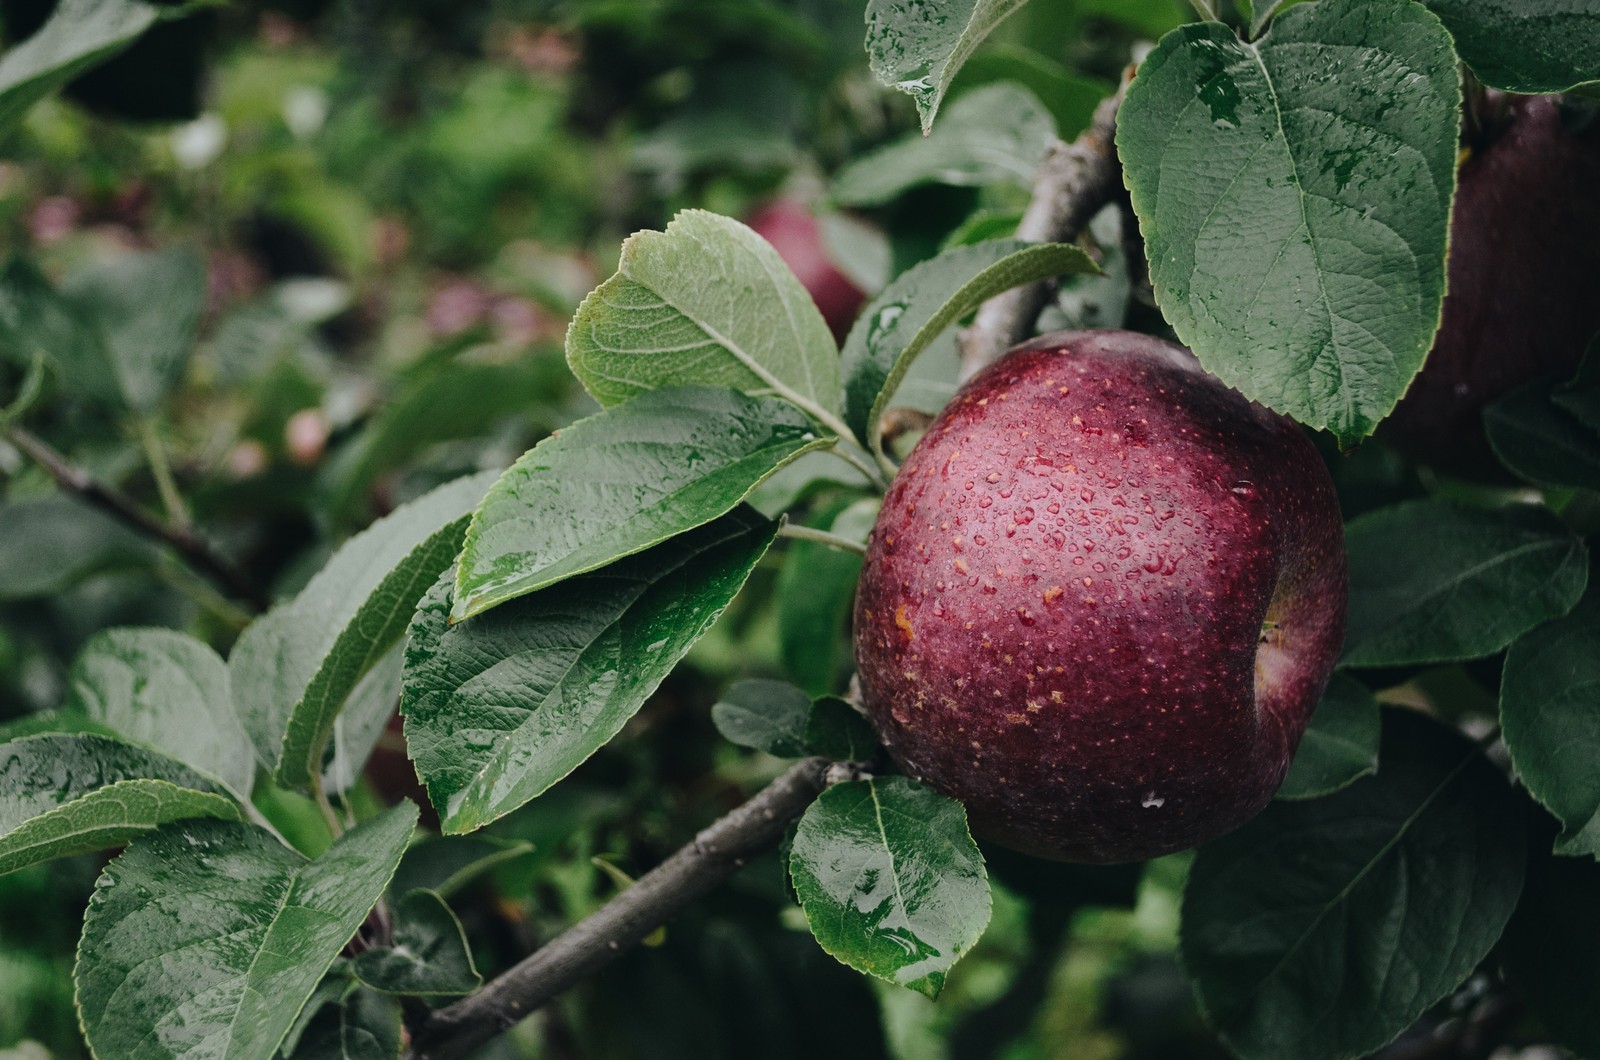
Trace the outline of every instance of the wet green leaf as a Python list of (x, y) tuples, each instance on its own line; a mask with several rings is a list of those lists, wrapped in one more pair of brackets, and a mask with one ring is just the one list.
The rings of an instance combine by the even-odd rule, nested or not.
[(1576, 604), (1587, 582), (1588, 558), (1583, 543), (1546, 509), (1519, 504), (1495, 511), (1469, 510), (1441, 500), (1418, 500), (1352, 519), (1345, 530), (1350, 569), (1350, 597), (1343, 665), (1386, 666), (1474, 659), (1496, 653), (1532, 627), (1567, 612)]
[(617, 734), (690, 647), (726, 608), (774, 537), (777, 525), (742, 507), (721, 518), (605, 568), (569, 579), (453, 626), (447, 623), (453, 574), (448, 572), (425, 597), (411, 626), (407, 649), (402, 709), (409, 752), (449, 835), (471, 831), (521, 806), (561, 779)]
[(808, 750), (812, 753), (843, 761), (866, 761), (875, 757), (879, 749), (879, 742), (871, 723), (847, 701), (837, 696), (823, 696), (812, 704), (805, 723), (805, 741)]
[(405, 802), (347, 832), (311, 862), (251, 825), (195, 821), (171, 826), (135, 842), (103, 871), (86, 914), (74, 977), (85, 1037), (97, 1057), (134, 1057), (151, 1041), (161, 1042), (163, 1057), (226, 1060), (271, 1057), (340, 950), (355, 933), (387, 885), (416, 824), (417, 808)]
[(732, 510), (764, 479), (802, 454), (831, 442), (791, 403), (772, 397), (749, 397), (726, 388), (674, 387), (645, 393), (570, 426), (535, 446), (496, 482), (478, 506), (463, 540), (451, 619), (458, 622), (517, 597), (645, 549)]
[(461, 996), (475, 991), (483, 982), (474, 965), (462, 926), (448, 905), (433, 891), (421, 890), (408, 892), (393, 906), (394, 930), (393, 945), (365, 950), (354, 958), (352, 965), (355, 976), (371, 988), (392, 994), (427, 997)]
[(1002, 20), (1023, 6), (1026, 0), (868, 0), (866, 47), (871, 70), (882, 84), (913, 96), (919, 113), (923, 132), (930, 130), (943, 98), (957, 72), (980, 44)]
[(885, 410), (916, 357), (950, 326), (997, 293), (1047, 277), (1099, 271), (1090, 258), (1078, 247), (1066, 244), (1032, 244), (1012, 238), (953, 248), (906, 271), (868, 305), (845, 340), (841, 354), (845, 383), (847, 424), (876, 448), (880, 448), (878, 424)]
[(1344, 674), (1335, 674), (1318, 705), (1302, 738), (1287, 776), (1276, 796), (1281, 799), (1303, 799), (1320, 797), (1341, 790), (1362, 777), (1375, 772), (1378, 766), (1381, 718), (1378, 702), (1367, 688)]
[(1182, 901), (1182, 958), (1211, 1023), (1237, 1055), (1248, 1060), (1333, 1060), (1366, 1055), (1396, 1037), (1428, 1008), (1455, 989), (1489, 953), (1514, 909), (1523, 884), (1525, 843), (1522, 813), (1504, 777), (1472, 743), (1435, 721), (1405, 710), (1388, 710), (1383, 720), (1383, 756), (1378, 772), (1322, 799), (1274, 802), (1251, 823), (1198, 851)]
[(54, 858), (116, 846), (171, 821), (192, 817), (239, 818), (239, 806), (211, 779), (162, 754), (104, 736), (60, 733), (25, 737), (0, 745), (0, 874)]
[(1245, 43), (1219, 22), (1196, 23), (1169, 34), (1141, 65), (1119, 113), (1117, 141), (1135, 211), (1140, 220), (1158, 304), (1178, 335), (1209, 371), (1251, 398), (1352, 443), (1368, 435), (1403, 395), (1431, 346), (1442, 303), (1447, 232), (1454, 188), (1460, 93), (1451, 40), (1438, 20), (1417, 4), (1388, 0), (1322, 0), (1287, 9), (1257, 43)]
[(1586, 82), (1600, 81), (1600, 8), (1588, 3), (1565, 0), (1421, 0), (1447, 25), (1463, 60), (1483, 83), (1508, 91), (1533, 94), (1565, 91)]
[(798, 824), (789, 860), (793, 883), (814, 935), (826, 951), (853, 968), (936, 998), (949, 968), (976, 943), (990, 919), (991, 895), (982, 857), (968, 830), (963, 806), (906, 777), (893, 776), (839, 784), (822, 793)]
[[(776, 589), (780, 657), (787, 675), (811, 696), (837, 691), (850, 663), (849, 616), (863, 560), (859, 554), (814, 541), (796, 539), (785, 542), (783, 563)], [(807, 523), (863, 545), (875, 521), (880, 498), (844, 499)]]
[(807, 752), (804, 739), (806, 720), (811, 704), (809, 695), (788, 682), (765, 679), (747, 679), (733, 683), (711, 708), (711, 717), (719, 733), (730, 742), (785, 758), (803, 757)]
[(1555, 399), (1567, 385), (1550, 380), (1536, 380), (1503, 396), (1484, 409), (1483, 422), (1489, 444), (1504, 465), (1523, 479), (1541, 486), (1600, 490), (1600, 433)]
[(915, 132), (853, 160), (836, 174), (831, 190), (834, 200), (852, 206), (878, 206), (921, 184), (938, 183), (959, 186), (981, 186), (1005, 182), (1022, 188), (1031, 185), (1037, 166), (1056, 137), (1055, 121), (1041, 102), (1027, 90), (1008, 81), (974, 89), (953, 102), (938, 129), (927, 137)]
[(226, 664), (209, 646), (179, 631), (155, 628), (126, 628), (102, 631), (87, 642), (75, 660), (69, 679), (68, 708), (107, 726), (131, 741), (147, 744), (200, 771), (219, 779), (238, 795), (248, 797), (257, 767), (252, 748), (232, 708)]
[(338, 713), (364, 674), (399, 640), (422, 593), (454, 559), (472, 509), (497, 476), (491, 472), (455, 480), (402, 507), (347, 541), (295, 599), (279, 605), (245, 631), (228, 660), (235, 704), (260, 760), (288, 786), (304, 786), (321, 764)]
[(289, 1060), (399, 1060), (402, 1048), (402, 1012), (399, 999), (367, 988), (345, 984), (342, 994), (332, 1002), (320, 1005), (300, 1035), (295, 1038), (292, 1052), (286, 1047), (284, 1055)]
[(1555, 845), (1559, 854), (1600, 856), (1600, 773), (1593, 767), (1600, 752), (1600, 589), (1591, 589), (1571, 613), (1528, 633), (1510, 647), (1502, 674), (1500, 701), (1502, 732), (1518, 775), (1534, 796), (1562, 823), (1563, 830)]
[(618, 272), (588, 296), (579, 307), (567, 334), (567, 361), (588, 392), (607, 407), (640, 393), (669, 386), (700, 385), (728, 387), (747, 393), (771, 393), (791, 401), (837, 434), (848, 434), (838, 424), (839, 385), (838, 354), (830, 332), (810, 296), (768, 243), (740, 222), (700, 210), (684, 210), (662, 232), (638, 231), (623, 244)]

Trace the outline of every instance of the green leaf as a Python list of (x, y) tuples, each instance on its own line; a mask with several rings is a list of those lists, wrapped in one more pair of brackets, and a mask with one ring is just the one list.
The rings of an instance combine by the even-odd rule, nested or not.
[(1249, 36), (1253, 39), (1259, 37), (1284, 0), (1254, 0), (1253, 8), (1250, 13), (1249, 20)]
[[(863, 560), (862, 555), (817, 542), (799, 539), (788, 541), (776, 588), (780, 656), (786, 672), (810, 697), (836, 691), (850, 661), (849, 616)], [(880, 498), (872, 497), (852, 501), (847, 498), (821, 512), (821, 528), (863, 545), (876, 519)]]
[(805, 724), (805, 740), (808, 750), (812, 753), (843, 761), (869, 761), (878, 754), (879, 742), (871, 723), (847, 701), (835, 696), (823, 696), (811, 705)]
[(1365, 1055), (1387, 1043), (1464, 980), (1490, 951), (1515, 907), (1523, 882), (1525, 842), (1522, 814), (1504, 778), (1469, 741), (1432, 720), (1406, 710), (1388, 710), (1383, 720), (1383, 756), (1379, 771), (1324, 799), (1275, 802), (1245, 827), (1200, 849), (1190, 872), (1182, 907), (1181, 954), (1203, 1009), (1232, 1051), (1245, 1060), (1334, 1060)]
[(1024, 5), (1025, 0), (868, 0), (866, 46), (871, 70), (882, 84), (913, 96), (924, 134), (931, 128), (943, 98), (957, 72), (980, 43), (1005, 18)]
[(798, 824), (790, 856), (792, 881), (814, 936), (826, 951), (848, 966), (936, 998), (949, 968), (977, 942), (990, 918), (991, 896), (983, 859), (968, 830), (963, 806), (906, 777), (893, 776), (834, 785), (813, 802)]
[(456, 622), (528, 593), (648, 548), (731, 511), (764, 479), (802, 454), (832, 443), (792, 404), (773, 397), (750, 397), (726, 388), (676, 387), (645, 393), (565, 428), (535, 446), (496, 482), (475, 511), (461, 550), (451, 621)]
[(287, 786), (303, 786), (322, 768), (323, 755), (340, 709), (361, 678), (399, 638), (422, 594), (455, 557), (471, 511), (497, 475), (493, 472), (459, 478), (396, 510), (344, 544), (296, 598), (278, 606), (244, 632), (228, 660), (235, 705), (260, 759)]
[(1525, 480), (1541, 486), (1600, 489), (1600, 435), (1555, 399), (1565, 384), (1541, 378), (1516, 389), (1484, 408), (1483, 417), (1485, 432), (1492, 449), (1506, 467)]
[(1117, 86), (1108, 82), (1079, 75), (1033, 48), (1012, 44), (992, 44), (971, 57), (964, 65), (957, 86), (958, 92), (982, 85), (1006, 81), (1022, 85), (1044, 105), (1052, 116), (1057, 134), (1062, 139), (1073, 139), (1091, 124), (1094, 112), (1100, 101), (1114, 93)]
[(1304, 799), (1320, 797), (1343, 789), (1362, 777), (1374, 773), (1378, 767), (1381, 718), (1379, 704), (1370, 690), (1346, 675), (1335, 674), (1318, 705), (1302, 738), (1287, 776), (1277, 795), (1281, 799)]
[(114, 405), (120, 400), (116, 377), (98, 331), (78, 308), (61, 295), (33, 263), (20, 257), (12, 259), (0, 274), (0, 352), (18, 366), (29, 365), (42, 356), (53, 369), (55, 383), (70, 392)]
[(123, 524), (67, 494), (59, 493), (0, 502), (0, 540), (6, 543), (0, 551), (0, 600), (34, 599), (59, 593), (102, 571), (151, 565), (157, 555), (156, 549)]
[(354, 787), (361, 778), (362, 772), (384, 732), (389, 721), (397, 712), (400, 694), (404, 643), (397, 640), (358, 682), (335, 719), (329, 739), (331, 753), (323, 770), (323, 780), (327, 792), (344, 792)]
[(1425, 8), (1401, 0), (1321, 0), (1284, 11), (1260, 41), (1246, 44), (1220, 23), (1191, 24), (1169, 34), (1141, 65), (1119, 113), (1117, 141), (1133, 203), (1144, 234), (1157, 302), (1178, 335), (1208, 370), (1249, 397), (1352, 444), (1366, 435), (1393, 408), (1424, 361), (1439, 322), (1449, 217), (1454, 188), (1460, 93), (1451, 38)]
[(240, 809), (215, 781), (162, 754), (100, 735), (59, 733), (26, 737), (0, 745), (0, 874), (54, 858), (116, 846), (171, 821), (202, 816), (237, 819)]
[(292, 1060), (399, 1060), (402, 1048), (402, 1011), (398, 999), (370, 989), (346, 985), (341, 996), (331, 1003), (320, 1005), (290, 1050), (286, 1040), (284, 1056)]
[(1600, 432), (1600, 336), (1597, 336), (1590, 344), (1574, 378), (1556, 387), (1551, 398), (1555, 403), (1593, 431)]
[(1588, 558), (1583, 543), (1546, 509), (1518, 504), (1495, 511), (1466, 510), (1440, 499), (1413, 501), (1358, 517), (1345, 527), (1350, 571), (1350, 596), (1343, 664), (1349, 666), (1388, 666), (1473, 659), (1494, 654), (1536, 625), (1567, 612), (1578, 602), (1587, 580)]
[(567, 358), (574, 373), (602, 406), (612, 406), (640, 393), (669, 386), (700, 385), (728, 387), (748, 393), (769, 393), (787, 399), (839, 435), (849, 434), (838, 422), (839, 380), (837, 351), (827, 325), (804, 287), (765, 240), (736, 220), (699, 210), (684, 210), (662, 232), (638, 231), (623, 244), (618, 272), (583, 300), (567, 332)]
[(912, 187), (933, 182), (958, 186), (982, 186), (1004, 182), (1024, 188), (1031, 184), (1038, 164), (1057, 137), (1054, 120), (1042, 103), (1027, 90), (1008, 81), (978, 88), (954, 101), (938, 131), (927, 137), (914, 133), (859, 157), (836, 173), (831, 190), (834, 200), (852, 206), (873, 206), (887, 203)]
[(1570, 0), (1422, 0), (1449, 28), (1459, 54), (1480, 80), (1493, 87), (1526, 94), (1562, 92), (1586, 82), (1600, 81), (1600, 7)]
[(767, 679), (745, 679), (732, 684), (711, 708), (711, 717), (719, 733), (730, 742), (786, 759), (806, 756), (805, 727), (812, 701), (804, 691), (787, 682)]
[(1030, 244), (1022, 240), (1008, 239), (953, 248), (904, 272), (868, 305), (847, 337), (840, 354), (845, 378), (846, 421), (855, 432), (881, 452), (878, 425), (882, 415), (916, 357), (947, 328), (993, 296), (1017, 286), (1053, 276), (1099, 271), (1082, 249), (1068, 244)]
[(0, 56), (0, 136), (5, 134), (20, 121), (27, 110), (71, 80), (127, 47), (160, 18), (160, 7), (137, 0), (62, 0), (41, 29)]
[(1600, 865), (1588, 858), (1555, 857), (1539, 849), (1531, 856), (1526, 886), (1500, 946), (1510, 980), (1549, 1036), (1582, 1056), (1600, 1055), (1600, 1010), (1593, 1002), (1600, 993), (1600, 905), (1594, 898), (1600, 891)]
[(146, 253), (127, 253), (116, 259), (88, 267), (69, 278), (62, 293), (98, 330), (123, 403), (134, 410), (146, 414), (157, 408), (180, 379), (192, 347), (205, 295), (205, 273), (200, 259), (188, 249), (176, 248)]
[(248, 798), (253, 783), (256, 764), (251, 745), (232, 709), (226, 664), (210, 647), (181, 632), (155, 628), (107, 629), (87, 641), (72, 666), (67, 707), (109, 727), (127, 739), (151, 746), (200, 771), (220, 779), (234, 793)]
[(533, 852), (534, 844), (521, 840), (514, 840), (485, 835), (435, 837), (419, 841), (408, 849), (391, 884), (391, 891), (397, 894), (426, 889), (448, 899), (464, 887), (501, 864)]
[(568, 774), (615, 735), (734, 597), (776, 533), (776, 525), (743, 508), (603, 569), (580, 575), (453, 626), (448, 623), (452, 575), (447, 573), (425, 597), (412, 624), (407, 648), (402, 709), (410, 754), (449, 835), (472, 831), (523, 805)]
[(213, 822), (178, 824), (136, 841), (102, 873), (86, 915), (74, 975), (82, 1027), (96, 1057), (145, 1056), (146, 1043), (159, 1042), (164, 1057), (254, 1060), (272, 1055), (341, 949), (356, 932), (388, 883), (416, 823), (416, 807), (405, 802), (347, 832), (312, 862), (250, 825)]
[(475, 968), (462, 926), (448, 905), (433, 891), (421, 890), (407, 893), (394, 905), (394, 945), (369, 949), (354, 957), (352, 965), (355, 976), (366, 985), (386, 993), (427, 997), (459, 996), (471, 993), (482, 985), (482, 978)]
[(1563, 830), (1555, 849), (1560, 854), (1600, 856), (1600, 773), (1593, 769), (1600, 747), (1600, 591), (1593, 589), (1571, 613), (1530, 632), (1510, 647), (1502, 674), (1500, 699), (1502, 731), (1516, 772), (1532, 794), (1563, 824)]

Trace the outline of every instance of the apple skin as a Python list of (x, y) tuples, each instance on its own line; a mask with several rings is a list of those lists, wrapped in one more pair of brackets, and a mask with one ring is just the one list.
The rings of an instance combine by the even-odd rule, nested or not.
[(890, 753), (908, 774), (965, 803), (976, 835), (1023, 852), (1056, 860), (1108, 863), (1143, 859), (1194, 846), (1235, 828), (1259, 812), (1275, 794), (1336, 661), (1344, 633), (1347, 581), (1342, 524), (1330, 475), (1310, 441), (1294, 423), (1244, 399), (1204, 372), (1183, 348), (1130, 331), (1080, 331), (1048, 335), (1024, 344), (972, 379), (933, 422), (891, 485), (869, 544), (854, 611), (856, 657), (863, 701)]
[(1480, 421), (1484, 405), (1521, 384), (1545, 375), (1573, 373), (1600, 321), (1600, 133), (1575, 134), (1564, 127), (1554, 97), (1511, 97), (1488, 145), (1473, 151), (1459, 169), (1441, 325), (1425, 365), (1392, 415), (1380, 426), (1380, 436), (1408, 457), (1446, 471), (1483, 477), (1497, 468)]
[(837, 268), (826, 249), (817, 220), (806, 206), (794, 199), (778, 199), (764, 205), (747, 219), (746, 224), (771, 244), (808, 292), (819, 309), (837, 341), (842, 342), (866, 299), (865, 293)]

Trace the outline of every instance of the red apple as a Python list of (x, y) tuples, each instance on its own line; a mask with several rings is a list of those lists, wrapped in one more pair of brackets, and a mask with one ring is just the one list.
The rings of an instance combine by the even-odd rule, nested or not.
[(1250, 402), (1202, 371), (1187, 350), (1141, 334), (1114, 330), (1051, 334), (1019, 347), (969, 382), (930, 426), (892, 484), (871, 538), (855, 607), (856, 656), (863, 699), (889, 751), (907, 773), (964, 802), (977, 835), (1031, 854), (1060, 860), (1111, 862), (1142, 859), (1193, 846), (1233, 829), (1260, 811), (1279, 788), (1342, 645), (1347, 590), (1341, 519), (1329, 474), (1310, 441), (1294, 423)]
[(746, 223), (773, 246), (810, 294), (837, 340), (842, 342), (866, 298), (865, 293), (835, 265), (824, 244), (817, 220), (806, 206), (792, 199), (779, 199), (768, 203), (748, 218)]
[(1600, 132), (1574, 133), (1565, 128), (1554, 97), (1495, 97), (1505, 104), (1503, 113), (1486, 119), (1485, 144), (1472, 150), (1460, 169), (1452, 220), (1446, 294), (1439, 331), (1424, 367), (1393, 414), (1383, 424), (1380, 436), (1414, 459), (1446, 470), (1479, 474), (1495, 465), (1480, 424), (1483, 405), (1521, 384), (1547, 374), (1571, 375), (1591, 338), (1600, 330)]

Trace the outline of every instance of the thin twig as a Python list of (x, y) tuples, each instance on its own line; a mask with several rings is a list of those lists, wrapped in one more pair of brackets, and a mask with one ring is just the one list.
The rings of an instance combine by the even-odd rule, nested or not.
[(148, 467), (155, 481), (170, 526), (189, 529), (190, 519), (187, 507), (179, 491), (162, 442), (152, 418), (140, 416), (136, 421), (135, 430), (146, 457)]
[[(1016, 233), (1018, 238), (1034, 242), (1066, 242), (1076, 238), (1096, 212), (1110, 202), (1121, 185), (1121, 172), (1114, 141), (1117, 111), (1123, 94), (1121, 90), (1099, 104), (1090, 125), (1071, 145), (1057, 140), (1036, 170), (1032, 194)], [(1054, 288), (1048, 279), (1007, 291), (984, 303), (971, 326), (960, 333), (961, 379), (966, 380), (997, 359), (1006, 349), (1029, 337)]]
[(748, 859), (777, 845), (789, 823), (804, 811), (828, 783), (830, 761), (812, 757), (796, 764), (754, 797), (704, 830), (690, 843), (617, 896), (471, 996), (434, 1013), (415, 1033), (408, 1060), (460, 1060), (609, 962), (744, 866)]
[(866, 545), (833, 533), (793, 523), (785, 523), (778, 532), (780, 536), (818, 543), (839, 550), (865, 556), (867, 551)]
[(150, 513), (126, 494), (96, 479), (41, 439), (21, 427), (13, 425), (4, 431), (8, 440), (49, 474), (63, 490), (73, 494), (145, 536), (170, 546), (196, 570), (210, 578), (235, 598), (247, 602), (257, 611), (265, 611), (270, 602), (242, 571), (217, 553), (192, 529), (165, 522)]

